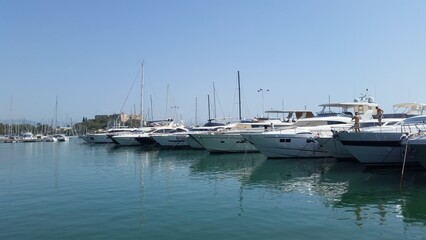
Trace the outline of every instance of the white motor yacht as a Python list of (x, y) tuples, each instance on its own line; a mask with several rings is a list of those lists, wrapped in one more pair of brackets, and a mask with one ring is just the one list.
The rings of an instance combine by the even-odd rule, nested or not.
[[(153, 132), (157, 129), (166, 127), (170, 127), (174, 126), (172, 119), (168, 119), (166, 120), (161, 120), (149, 121), (143, 124), (144, 126), (140, 128), (135, 129), (129, 132), (125, 132), (113, 135), (111, 138), (113, 142), (121, 146), (141, 146), (140, 142), (135, 139), (144, 137), (148, 134)], [(151, 143), (155, 142), (151, 138)]]
[(190, 131), (186, 128), (184, 127), (179, 127), (175, 129), (174, 129), (167, 133), (163, 133), (151, 134), (151, 138), (153, 138), (161, 147), (168, 148), (190, 148), (189, 144), (184, 140), (188, 137), (188, 134), (186, 134)]
[[(336, 133), (343, 131), (347, 131), (352, 129), (352, 125), (351, 127), (337, 128), (339, 127), (332, 127), (330, 131), (324, 132), (319, 133), (316, 139), (320, 144), (324, 148), (335, 158), (340, 160), (349, 159), (353, 159), (355, 158), (344, 146), (341, 142), (336, 140)], [(401, 103), (393, 105), (393, 113), (385, 113), (382, 120), (382, 126), (390, 126), (396, 124), (406, 118), (412, 116), (422, 115), (424, 111), (426, 104), (422, 103), (412, 102), (407, 103)], [(360, 128), (363, 129), (369, 127), (378, 126), (378, 120), (376, 119), (364, 120), (362, 118)]]
[[(401, 146), (401, 138), (405, 135), (423, 130), (426, 119), (426, 115), (422, 115), (404, 119), (395, 124), (370, 127), (363, 128), (361, 132), (347, 131), (342, 131), (335, 134), (335, 139), (341, 142), (348, 151), (360, 162), (366, 165), (399, 165), (403, 163), (403, 149)], [(417, 164), (416, 160), (411, 158), (406, 160), (408, 164)]]
[(180, 132), (185, 131), (185, 127), (178, 125), (170, 125), (168, 126), (163, 126), (155, 128), (151, 131), (143, 133), (133, 138), (139, 143), (140, 146), (151, 146), (159, 143), (153, 138), (154, 136), (167, 134), (175, 132)]
[(350, 124), (351, 118), (339, 116), (334, 117), (328, 116), (326, 117), (316, 117), (311, 120), (317, 120), (321, 118), (325, 121), (320, 125), (307, 127), (298, 126), (298, 123), (302, 123), (301, 120), (295, 123), (293, 127), (285, 129), (258, 133), (243, 133), (241, 134), (246, 140), (252, 144), (262, 153), (269, 158), (291, 158), (324, 157), (331, 156), (328, 152), (320, 146), (319, 142), (315, 140), (318, 132), (323, 132), (330, 129), (329, 125), (321, 125), (323, 124), (332, 123), (344, 126)]
[(135, 129), (134, 128), (122, 127), (115, 127), (107, 130), (103, 130), (97, 131), (93, 133), (89, 133), (85, 135), (79, 136), (82, 139), (87, 143), (99, 144), (112, 143), (113, 143), (112, 139), (107, 135), (119, 134), (117, 133), (128, 132)]
[(125, 132), (112, 136), (111, 139), (115, 144), (122, 146), (135, 146), (140, 145), (138, 141), (135, 140), (135, 137), (139, 136), (147, 132), (153, 131), (155, 129), (147, 127), (145, 128), (140, 128), (129, 132)]
[(271, 130), (282, 127), (291, 126), (294, 122), (285, 122), (279, 119), (259, 118), (254, 118), (256, 119), (236, 122), (226, 125), (224, 129), (207, 133), (203, 132), (195, 133), (189, 133), (190, 138), (200, 144), (203, 148), (212, 153), (226, 152), (226, 153), (249, 152), (259, 152), (256, 148), (241, 135), (242, 133), (255, 132), (263, 132), (266, 130)]
[(69, 141), (69, 137), (63, 134), (55, 134), (51, 135), (51, 136), (54, 142), (65, 142)]
[[(315, 138), (319, 143), (321, 147), (325, 149), (331, 156), (339, 160), (356, 159), (345, 147), (341, 142), (337, 140), (338, 132), (345, 131), (352, 131), (353, 126), (346, 126), (340, 127), (336, 126), (332, 126), (329, 131), (325, 131), (319, 132)], [(382, 121), (382, 126), (390, 126), (396, 124), (404, 118), (384, 118)], [(377, 119), (372, 119), (361, 122), (360, 127), (362, 129), (375, 126), (379, 124)]]
[[(299, 119), (310, 118), (315, 115), (310, 110), (269, 110), (264, 112), (269, 116), (276, 114), (276, 117), (264, 117), (232, 123), (225, 126), (217, 131), (201, 132), (191, 133), (187, 141), (190, 141), (196, 144), (210, 152), (217, 152), (215, 153), (224, 152), (230, 153), (245, 152), (258, 152), (258, 150), (240, 134), (247, 133), (269, 131), (291, 126)], [(279, 115), (287, 116), (279, 119)]]
[(220, 125), (203, 125), (205, 126), (191, 128), (189, 133), (187, 133), (187, 137), (185, 138), (185, 142), (193, 149), (204, 149), (204, 148), (197, 140), (190, 136), (191, 132), (193, 134), (210, 134), (213, 132), (219, 131), (220, 130), (224, 128), (224, 124)]
[[(330, 132), (331, 127), (349, 127), (354, 124), (352, 122), (352, 117), (356, 111), (363, 119), (371, 119), (374, 109), (378, 105), (374, 103), (374, 99), (365, 95), (360, 98), (355, 99), (353, 102), (321, 104), (322, 110), (318, 115), (312, 118), (300, 119), (292, 126), (288, 128), (279, 130), (260, 133), (243, 133), (242, 136), (256, 147), (258, 150), (269, 158), (295, 158), (318, 157), (326, 157), (331, 156), (319, 143), (315, 138), (322, 132)], [(330, 112), (332, 108), (337, 110), (337, 112)]]

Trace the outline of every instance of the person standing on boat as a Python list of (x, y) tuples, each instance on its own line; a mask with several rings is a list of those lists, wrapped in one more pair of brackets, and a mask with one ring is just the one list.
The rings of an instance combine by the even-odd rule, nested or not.
[(383, 125), (382, 124), (382, 120), (384, 111), (380, 108), (378, 107), (380, 106), (376, 106), (377, 117), (378, 119), (379, 126)]
[(360, 122), (361, 116), (357, 114), (359, 113), (357, 112), (355, 112), (355, 114), (352, 118), (353, 121), (354, 119), (354, 124), (353, 129), (354, 127), (355, 132), (360, 132)]

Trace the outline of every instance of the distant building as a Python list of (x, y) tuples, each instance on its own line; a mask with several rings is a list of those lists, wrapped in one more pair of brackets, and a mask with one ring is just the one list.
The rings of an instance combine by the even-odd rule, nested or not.
[(140, 121), (141, 119), (141, 115), (134, 114), (120, 113), (121, 114), (103, 115), (95, 115), (95, 120), (104, 121), (111, 120), (115, 122), (118, 122), (126, 124), (129, 120), (136, 120)]

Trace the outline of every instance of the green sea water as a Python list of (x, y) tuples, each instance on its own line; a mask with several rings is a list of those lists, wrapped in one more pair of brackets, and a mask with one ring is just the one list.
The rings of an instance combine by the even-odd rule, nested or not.
[(64, 143), (0, 143), (0, 239), (197, 239), (422, 239), (426, 239), (426, 171), (406, 168), (401, 189), (401, 169), (368, 169), (355, 162), (338, 162), (333, 159), (267, 159), (261, 154), (209, 154), (202, 150), (146, 150), (136, 147), (116, 147), (112, 145), (88, 145), (77, 139)]

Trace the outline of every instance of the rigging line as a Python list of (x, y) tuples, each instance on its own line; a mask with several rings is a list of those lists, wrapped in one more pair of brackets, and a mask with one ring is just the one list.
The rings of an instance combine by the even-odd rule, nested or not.
[(219, 106), (219, 107), (221, 111), (223, 118), (227, 117), (226, 116), (223, 110), (220, 100), (221, 99), (217, 97), (218, 94), (216, 89), (216, 95), (215, 93)]
[(409, 142), (408, 135), (407, 137), (407, 141), (405, 149), (404, 157), (403, 162), (401, 173), (400, 186), (401, 189), (403, 185), (404, 174), (405, 166), (407, 155), (408, 148)]
[[(246, 89), (244, 89), (242, 84), (240, 84), (240, 88), (242, 93), (242, 98), (241, 103), (242, 101), (242, 107), (246, 116), (251, 116), (251, 115), (248, 103), (247, 103), (246, 99), (249, 99), (246, 97), (245, 90)], [(263, 116), (263, 113), (262, 114)]]
[[(214, 85), (213, 99), (214, 111), (214, 119), (218, 118), (217, 117), (217, 112), (216, 99), (219, 104), (219, 107), (222, 114), (223, 118), (226, 118), (225, 114), (222, 107), (220, 100), (218, 96), (218, 92), (215, 87)], [(208, 103), (209, 109), (211, 104), (210, 103), (209, 104)], [(210, 115), (209, 118), (210, 119), (211, 119)]]
[(131, 88), (130, 88), (128, 93), (122, 106), (120, 110), (120, 114), (122, 112), (125, 105), (131, 92), (131, 90), (132, 90), (135, 83), (138, 78), (139, 74), (141, 70), (139, 70), (136, 76), (135, 77), (135, 78), (131, 86)]
[(325, 166), (328, 159), (328, 155), (326, 158), (325, 156), (324, 162), (322, 164), (321, 170), (321, 174), (324, 174), (325, 170)]
[[(241, 84), (239, 80), (239, 70), (238, 72), (236, 84), (236, 87), (234, 91), (233, 104), (232, 103), (231, 116), (230, 115), (231, 119), (233, 114), (234, 114), (235, 107), (235, 102), (237, 102), (236, 104), (238, 106), (237, 109), (237, 114), (240, 113), (241, 113), (241, 95), (239, 91), (241, 90)], [(238, 120), (242, 120), (240, 119), (238, 118)], [(241, 117), (242, 119), (242, 116), (238, 116)], [(236, 100), (237, 98), (237, 101)]]
[[(237, 87), (235, 89), (234, 87), (233, 97), (231, 109), (231, 116), (230, 116), (232, 120), (230, 121), (234, 120), (232, 118), (234, 111), (236, 99), (236, 94), (237, 96), (236, 92), (238, 91), (238, 83), (237, 81), (237, 85), (236, 83)], [(238, 80), (238, 77), (237, 78)]]
[(401, 147), (391, 147), (391, 151), (388, 152), (382, 160), (382, 162), (383, 164), (386, 160), (392, 153), (396, 148), (400, 148), (400, 153), (402, 149)]

